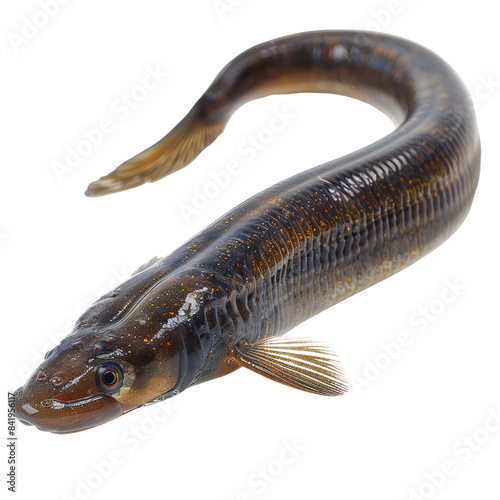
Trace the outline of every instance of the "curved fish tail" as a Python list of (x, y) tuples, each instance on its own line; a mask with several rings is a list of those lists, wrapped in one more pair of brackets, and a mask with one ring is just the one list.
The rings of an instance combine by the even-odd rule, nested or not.
[(89, 185), (85, 194), (90, 197), (101, 196), (133, 188), (148, 182), (154, 182), (184, 167), (194, 160), (197, 156), (221, 134), (228, 120), (214, 122), (202, 118), (199, 106), (195, 106), (178, 125), (159, 141), (150, 147), (123, 163), (110, 173)]

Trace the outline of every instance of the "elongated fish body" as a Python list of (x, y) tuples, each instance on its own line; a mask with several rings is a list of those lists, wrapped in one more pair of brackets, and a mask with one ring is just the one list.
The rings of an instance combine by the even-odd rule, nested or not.
[(282, 383), (321, 394), (341, 394), (345, 389), (344, 380), (328, 349), (311, 342), (289, 340), (281, 336), (303, 321), (404, 268), (435, 248), (455, 231), (469, 211), (479, 177), (480, 146), (474, 113), (467, 90), (454, 72), (439, 56), (409, 41), (381, 34), (346, 31), (323, 31), (293, 35), (261, 44), (241, 54), (226, 66), (185, 118), (164, 139), (89, 186), (88, 196), (103, 195), (154, 181), (185, 166), (221, 133), (233, 112), (247, 101), (275, 93), (322, 92), (346, 95), (368, 102), (390, 116), (397, 127), (390, 135), (359, 151), (300, 173), (261, 192), (220, 218), (168, 256), (151, 265), (100, 299), (79, 319), (73, 332), (48, 354), (45, 361), (20, 391), (17, 402), (19, 419), (45, 430), (69, 432), (95, 426), (140, 406), (175, 395), (194, 384), (207, 381), (244, 366)]

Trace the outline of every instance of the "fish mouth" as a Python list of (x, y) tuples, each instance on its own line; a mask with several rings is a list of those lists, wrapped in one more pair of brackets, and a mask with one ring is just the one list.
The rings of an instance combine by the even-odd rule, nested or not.
[(123, 414), (121, 406), (112, 396), (101, 394), (68, 401), (63, 401), (56, 398), (48, 398), (43, 400), (38, 404), (33, 404), (24, 397), (28, 394), (28, 390), (20, 392), (16, 391), (16, 417), (22, 424), (34, 426), (43, 431), (63, 434), (76, 432), (100, 425)]
[[(15, 410), (17, 420), (18, 420), (23, 424), (28, 426), (32, 426), (34, 424), (32, 424), (27, 420), (26, 419), (21, 417), (19, 409), (20, 408), (19, 401), (22, 396), (28, 392), (31, 386), (30, 386), (26, 388), (22, 386), (13, 392), (15, 399)], [(22, 411), (21, 415), (23, 415)], [(24, 410), (27, 411), (27, 409)], [(25, 406), (27, 405), (22, 405)]]

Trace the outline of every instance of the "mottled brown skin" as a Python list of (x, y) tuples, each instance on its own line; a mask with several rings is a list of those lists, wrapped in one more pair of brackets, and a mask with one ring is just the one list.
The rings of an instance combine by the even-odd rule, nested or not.
[[(221, 132), (232, 113), (244, 102), (274, 93), (327, 92), (350, 96), (368, 102), (389, 115), (398, 127), (390, 135), (359, 151), (296, 175), (254, 196), (202, 231), (179, 249), (100, 299), (77, 323), (74, 334), (63, 341), (39, 368), (49, 379), (59, 372), (65, 383), (89, 372), (65, 391), (37, 378), (38, 370), (24, 387), (24, 395), (18, 399), (18, 409), (27, 403), (41, 411), (31, 416), (19, 411), (20, 418), (43, 429), (64, 432), (91, 427), (148, 402), (172, 396), (190, 386), (230, 372), (238, 366), (232, 360), (235, 345), (281, 335), (308, 318), (408, 266), (443, 242), (457, 229), (469, 211), (479, 176), (480, 145), (474, 114), (467, 90), (452, 69), (434, 53), (405, 40), (379, 34), (334, 31), (299, 34), (265, 43), (243, 53), (226, 66), (183, 121), (159, 143), (90, 186), (88, 194), (99, 195), (128, 188), (157, 179), (184, 166)], [(41, 408), (41, 402), (51, 396), (65, 402), (76, 398), (101, 396), (90, 376), (99, 361), (92, 352), (96, 351), (129, 368), (128, 391), (94, 401), (93, 411), (74, 410), (76, 427), (68, 410)]]

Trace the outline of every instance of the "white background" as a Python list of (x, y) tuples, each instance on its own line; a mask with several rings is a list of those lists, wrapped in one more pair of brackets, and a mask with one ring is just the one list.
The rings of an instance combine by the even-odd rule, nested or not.
[[(182, 118), (224, 65), (243, 50), (270, 38), (313, 29), (376, 29), (406, 37), (435, 50), (455, 68), (476, 98), (483, 153), (481, 180), (470, 215), (456, 234), (436, 251), (407, 270), (321, 314), (297, 328), (294, 334), (325, 339), (338, 353), (351, 380), (351, 393), (341, 398), (328, 399), (287, 388), (242, 369), (226, 377), (188, 390), (171, 401), (171, 406), (142, 408), (101, 427), (70, 435), (54, 435), (20, 425), (18, 448), (18, 498), (203, 498), (207, 500), (331, 498), (360, 499), (500, 499), (500, 422), (494, 425), (491, 415), (499, 415), (498, 238), (498, 118), (500, 98), (497, 16), (485, 0), (468, 3), (422, 0), (382, 0), (373, 2), (222, 0), (217, 10), (211, 0), (183, 2), (106, 0), (68, 1), (47, 22), (21, 41), (28, 22), (43, 23), (42, 1), (4, 2), (1, 14), (2, 87), (1, 246), (1, 318), (4, 352), (3, 394), (22, 385), (54, 340), (68, 333), (80, 313), (102, 293), (127, 278), (134, 269), (154, 255), (163, 256), (242, 200), (285, 177), (366, 145), (392, 131), (391, 121), (369, 106), (329, 94), (270, 97), (247, 105), (234, 116), (222, 137), (186, 169), (162, 181), (109, 197), (90, 199), (82, 195), (88, 183), (159, 139)], [(182, 205), (192, 205), (194, 195), (231, 161), (242, 168), (195, 216), (183, 217)], [(113, 127), (78, 165), (58, 177), (53, 168), (105, 118)], [(277, 109), (295, 116), (252, 160), (241, 152), (249, 136), (262, 134)], [(168, 73), (153, 90), (137, 90), (150, 67)], [(397, 351), (392, 343), (405, 331), (413, 342)], [(121, 95), (131, 93), (141, 100), (124, 109)], [(115, 457), (113, 468), (101, 464)], [(394, 360), (384, 353), (391, 344)], [(424, 320), (421, 307), (431, 311)]]

